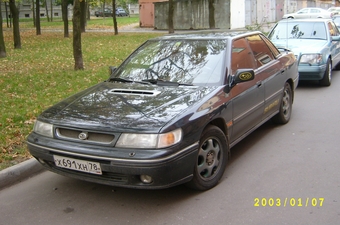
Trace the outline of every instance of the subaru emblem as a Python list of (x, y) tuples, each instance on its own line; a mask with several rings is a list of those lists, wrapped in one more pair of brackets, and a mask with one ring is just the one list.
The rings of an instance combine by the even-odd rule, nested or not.
[(78, 136), (79, 139), (82, 140), (86, 140), (88, 137), (88, 132), (81, 132)]

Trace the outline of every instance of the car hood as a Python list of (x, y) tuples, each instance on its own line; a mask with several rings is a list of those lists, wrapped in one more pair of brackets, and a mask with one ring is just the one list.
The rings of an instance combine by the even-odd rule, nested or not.
[(113, 129), (117, 131), (130, 129), (134, 131), (158, 131), (173, 118), (187, 110), (189, 106), (194, 104), (207, 94), (216, 89), (216, 87), (178, 86), (164, 86), (150, 85), (103, 82), (68, 98), (48, 109), (40, 115), (39, 119), (50, 123), (79, 128), (103, 129), (104, 130)]
[(321, 51), (327, 44), (327, 40), (307, 39), (292, 39), (286, 40), (288, 39), (281, 40), (283, 39), (278, 40), (273, 39), (272, 42), (279, 48), (286, 48), (292, 51), (295, 55), (299, 55), (303, 53), (321, 53)]

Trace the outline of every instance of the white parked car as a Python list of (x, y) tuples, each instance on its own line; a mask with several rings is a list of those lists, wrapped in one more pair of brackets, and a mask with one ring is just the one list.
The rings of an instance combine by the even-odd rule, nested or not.
[(320, 8), (311, 7), (309, 8), (304, 8), (294, 13), (286, 14), (281, 18), (286, 19), (292, 19), (309, 18), (331, 18), (333, 17), (333, 13), (324, 9)]
[(328, 9), (328, 11), (333, 13), (333, 15), (339, 15), (340, 13), (340, 7), (332, 7)]

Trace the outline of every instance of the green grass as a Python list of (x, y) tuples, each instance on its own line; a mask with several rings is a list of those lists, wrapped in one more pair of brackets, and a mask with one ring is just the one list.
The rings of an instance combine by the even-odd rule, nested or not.
[[(86, 28), (88, 29), (99, 28), (112, 28), (113, 30), (113, 18), (111, 17), (92, 17), (87, 21), (87, 25)], [(41, 18), (41, 20), (40, 24), (42, 29), (63, 29), (63, 25), (62, 18), (60, 17), (55, 17), (54, 16), (53, 21), (48, 22), (46, 18)], [(116, 17), (118, 26), (119, 27), (135, 23), (139, 23), (139, 15), (132, 15), (128, 17)], [(19, 20), (20, 22), (20, 28), (27, 29), (35, 29), (34, 24), (32, 19), (29, 19), (23, 18)], [(3, 21), (3, 28), (7, 27), (7, 23), (5, 19)], [(69, 20), (69, 27), (71, 30), (72, 26), (72, 20)]]
[[(54, 32), (42, 31), (42, 35), (37, 36), (34, 29), (22, 30), (21, 35), (22, 49), (13, 49), (12, 33), (10, 29), (5, 29), (4, 33), (6, 46), (7, 58), (0, 58), (0, 88), (2, 95), (0, 99), (0, 170), (27, 159), (31, 157), (28, 152), (25, 142), (26, 137), (32, 129), (35, 119), (43, 110), (57, 102), (77, 92), (108, 78), (108, 66), (113, 65), (117, 66), (138, 46), (147, 39), (161, 35), (156, 33), (119, 33), (119, 35), (115, 35), (111, 32), (94, 33), (90, 32), (82, 34), (82, 43), (83, 57), (85, 69), (81, 71), (74, 71), (74, 63), (72, 47), (72, 37), (68, 38), (64, 38), (62, 32)], [(58, 27), (63, 25), (61, 23), (54, 26)]]

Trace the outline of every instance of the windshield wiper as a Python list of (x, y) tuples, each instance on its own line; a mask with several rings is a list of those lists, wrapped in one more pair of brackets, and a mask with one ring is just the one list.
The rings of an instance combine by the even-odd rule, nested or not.
[(145, 84), (149, 85), (150, 84), (149, 82), (139, 81), (131, 80), (118, 77), (112, 77), (114, 78), (110, 78), (109, 81), (114, 81), (126, 83), (136, 83)]
[(114, 78), (110, 78), (109, 81), (114, 81), (126, 83), (131, 83), (135, 81), (131, 80), (118, 77), (112, 77)]
[(149, 82), (149, 83), (158, 85), (163, 86), (194, 86), (191, 84), (179, 83), (177, 82), (167, 81), (159, 79), (146, 79), (141, 81), (145, 82)]

